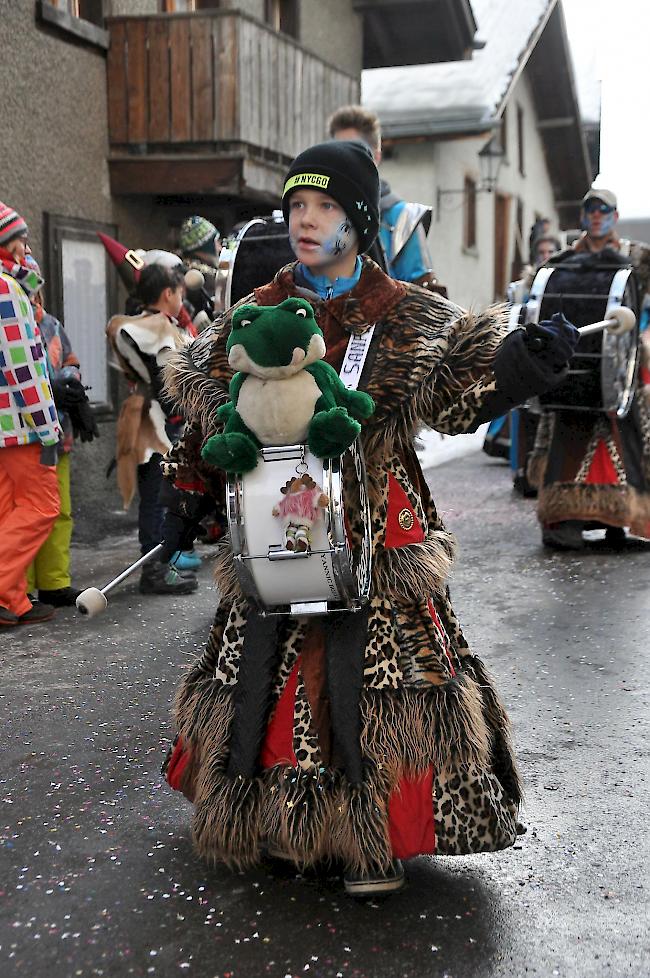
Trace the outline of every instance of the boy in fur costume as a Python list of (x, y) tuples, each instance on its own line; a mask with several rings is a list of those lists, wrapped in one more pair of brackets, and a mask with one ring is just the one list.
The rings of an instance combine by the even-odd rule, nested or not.
[[(450, 603), (446, 583), (456, 544), (437, 513), (412, 446), (413, 434), (424, 424), (446, 433), (468, 432), (559, 380), (578, 336), (565, 320), (538, 326), (534, 351), (523, 329), (507, 334), (507, 316), (500, 308), (471, 316), (438, 295), (388, 277), (368, 257), (360, 257), (379, 231), (379, 178), (373, 159), (359, 142), (334, 141), (312, 147), (298, 156), (287, 174), (282, 204), (297, 260), (243, 301), (269, 307), (297, 295), (311, 302), (327, 345), (326, 361), (340, 371), (349, 338), (376, 327), (359, 386), (373, 398), (377, 410), (361, 427), (372, 516), (373, 578), (370, 601), (362, 611), (314, 618), (261, 617), (250, 609), (237, 584), (231, 555), (224, 546), (217, 571), (221, 600), (205, 651), (186, 675), (176, 698), (177, 739), (165, 768), (168, 781), (194, 802), (193, 835), (201, 855), (238, 867), (254, 865), (266, 851), (305, 866), (329, 859), (343, 865), (347, 892), (362, 895), (399, 889), (404, 878), (400, 860), (422, 853), (461, 854), (505, 848), (515, 841), (520, 789), (504, 709), (482, 662), (469, 649)], [(225, 353), (233, 309), (166, 366), (167, 389), (189, 421), (184, 438), (167, 456), (166, 474), (182, 492), (165, 528), (168, 550), (185, 546), (207, 495), (223, 506), (222, 474), (201, 459), (201, 447), (220, 427), (215, 410), (227, 400), (232, 371)], [(358, 541), (362, 530), (360, 514), (347, 507), (348, 532)]]

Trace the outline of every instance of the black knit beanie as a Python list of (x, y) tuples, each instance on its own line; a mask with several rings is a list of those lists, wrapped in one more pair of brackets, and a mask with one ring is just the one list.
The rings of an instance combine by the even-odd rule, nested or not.
[(295, 158), (286, 176), (282, 200), (282, 206), (285, 222), (289, 223), (289, 198), (294, 191), (303, 188), (320, 190), (333, 198), (343, 209), (358, 233), (360, 253), (366, 251), (377, 236), (379, 229), (379, 175), (370, 151), (363, 143), (355, 141), (333, 140), (311, 146)]

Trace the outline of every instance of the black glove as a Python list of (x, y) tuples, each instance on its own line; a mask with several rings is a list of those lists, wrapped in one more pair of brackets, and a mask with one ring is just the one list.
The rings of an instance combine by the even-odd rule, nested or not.
[(525, 341), (529, 350), (544, 359), (552, 369), (558, 371), (563, 369), (571, 358), (577, 346), (580, 336), (578, 329), (566, 319), (562, 313), (555, 313), (550, 320), (545, 320), (538, 324), (528, 324), (526, 328), (526, 336)]
[(84, 399), (81, 401), (68, 406), (66, 410), (69, 415), (73, 428), (74, 437), (79, 439), (83, 442), (90, 442), (95, 438), (99, 437), (99, 432), (90, 403), (84, 391)]
[(51, 384), (56, 407), (65, 412), (69, 412), (72, 407), (84, 401), (87, 401), (87, 396), (83, 384), (78, 380), (74, 378), (61, 378), (54, 380)]
[(207, 496), (175, 489), (166, 483), (161, 494), (161, 503), (168, 506), (163, 519), (162, 538), (163, 549), (159, 553), (160, 563), (168, 563), (176, 551), (190, 550), (197, 536), (201, 519), (214, 508), (214, 502)]

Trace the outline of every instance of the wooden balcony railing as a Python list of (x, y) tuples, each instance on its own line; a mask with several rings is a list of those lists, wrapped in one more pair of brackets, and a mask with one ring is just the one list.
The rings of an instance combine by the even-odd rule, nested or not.
[(252, 18), (236, 12), (215, 10), (184, 14), (109, 18), (110, 44), (107, 67), (108, 84), (109, 137), (112, 154), (185, 153), (225, 150), (224, 144), (245, 144), (288, 161), (305, 147), (324, 138), (326, 116), (340, 105), (359, 100), (359, 81), (323, 61), (283, 34), (278, 34)]

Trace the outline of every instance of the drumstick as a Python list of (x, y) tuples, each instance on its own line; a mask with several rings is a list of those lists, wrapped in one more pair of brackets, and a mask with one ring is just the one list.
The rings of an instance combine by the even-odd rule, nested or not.
[(619, 306), (613, 306), (609, 311), (609, 318), (593, 323), (578, 328), (581, 335), (587, 335), (605, 330), (607, 330), (615, 335), (622, 335), (633, 330), (636, 324), (636, 317), (634, 312), (630, 308)]
[(104, 611), (108, 604), (105, 595), (142, 566), (150, 561), (164, 548), (162, 543), (157, 545), (124, 570), (120, 574), (101, 589), (91, 587), (84, 590), (76, 599), (76, 607), (81, 614), (91, 618)]

